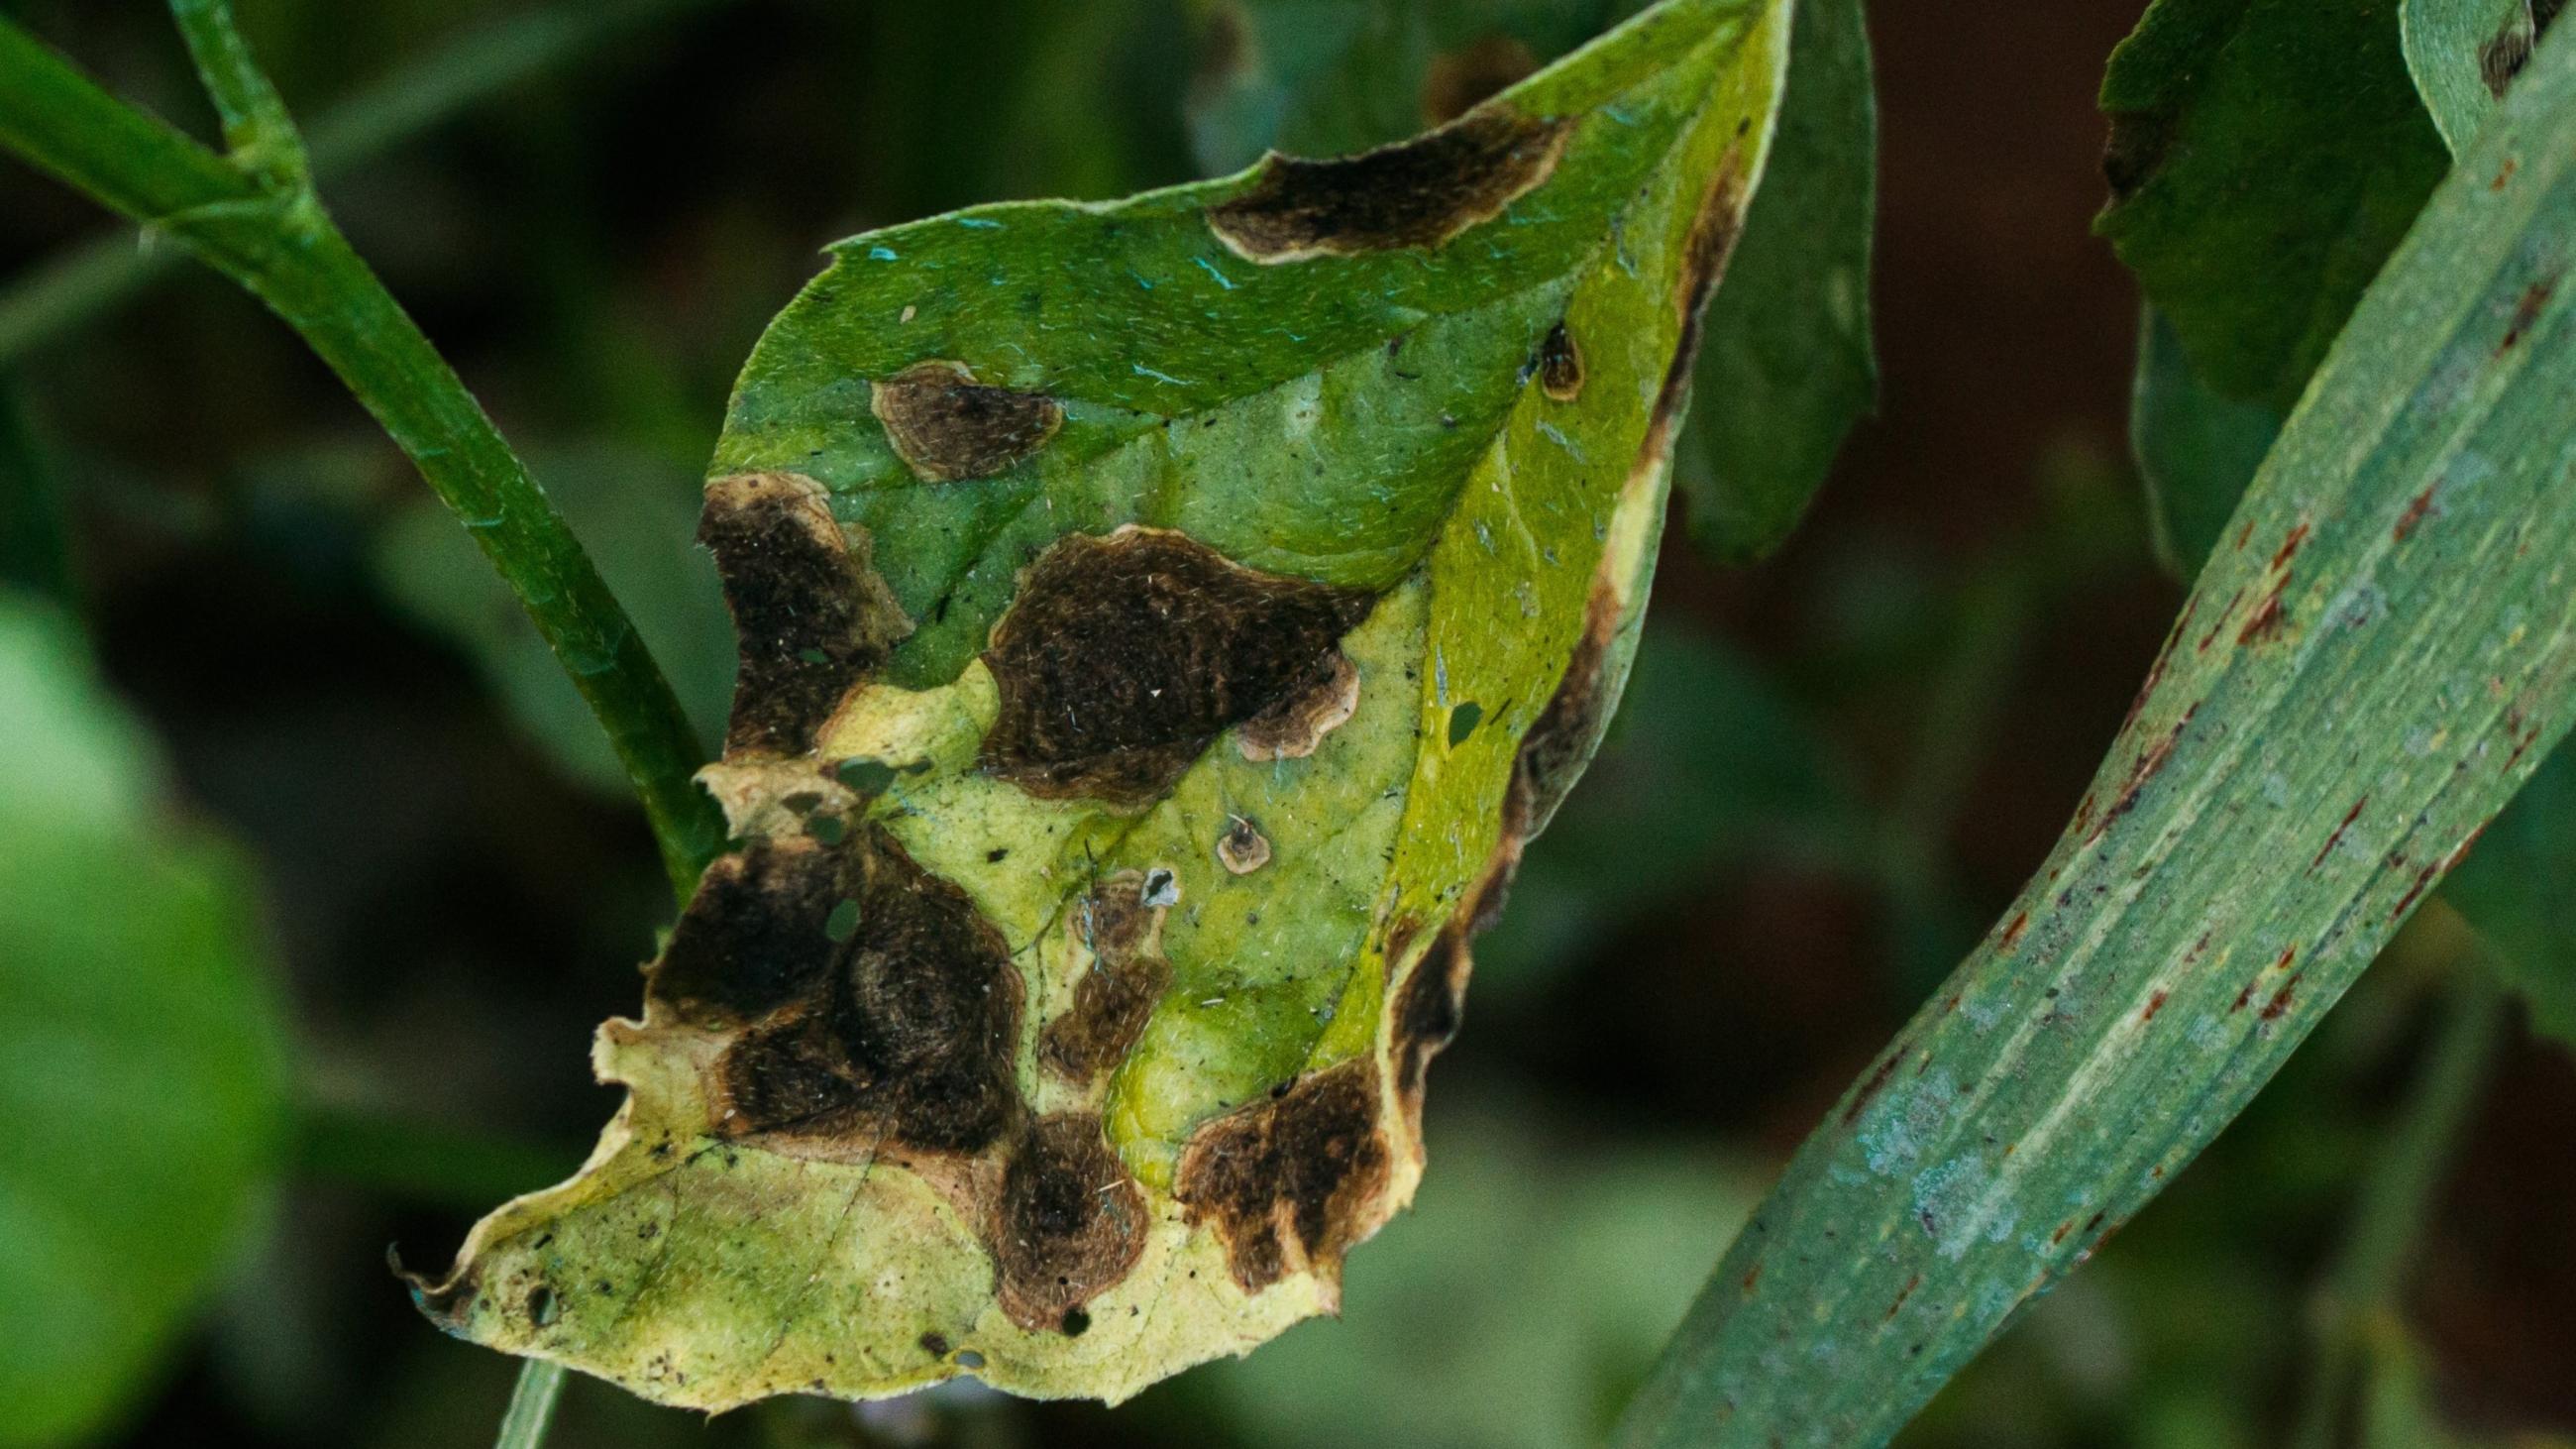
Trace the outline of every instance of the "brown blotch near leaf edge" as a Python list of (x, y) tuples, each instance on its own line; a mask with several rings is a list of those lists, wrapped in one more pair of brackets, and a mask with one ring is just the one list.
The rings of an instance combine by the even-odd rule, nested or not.
[(1344, 723), (1356, 712), (1360, 690), (1358, 667), (1336, 649), (1325, 657), (1302, 684), (1241, 725), (1236, 734), (1238, 750), (1247, 761), (1257, 762), (1310, 757), (1329, 733)]
[(889, 649), (912, 627), (869, 562), (866, 534), (843, 529), (834, 518), (822, 484), (791, 473), (754, 473), (717, 478), (707, 486), (698, 537), (714, 556), (739, 641), (739, 674), (726, 738), (727, 750), (794, 755), (810, 750), (814, 732), (853, 686), (882, 664)]
[(1344, 1254), (1376, 1228), (1391, 1159), (1380, 1121), (1378, 1080), (1372, 1062), (1362, 1057), (1304, 1076), (1286, 1090), (1205, 1123), (1192, 1135), (1181, 1160), (1174, 1194), (1194, 1222), (1212, 1221), (1226, 1247), (1231, 1274), (1246, 1293), (1255, 1293), (1300, 1270), (1337, 1285)]
[(826, 931), (833, 912), (863, 886), (852, 856), (825, 848), (811, 838), (758, 839), (710, 864), (647, 979), (647, 999), (670, 1008), (683, 1020), (701, 1027), (739, 1026), (819, 991), (842, 950)]
[(1321, 161), (1273, 154), (1249, 190), (1208, 210), (1209, 225), (1230, 250), (1254, 262), (1275, 263), (1406, 248), (1432, 249), (1500, 213), (1551, 175), (1574, 126), (1570, 119), (1527, 118), (1498, 106), (1486, 106), (1424, 135), (1357, 155)]
[(988, 1237), (996, 1266), (995, 1300), (1021, 1328), (1079, 1334), (1089, 1323), (1080, 1306), (1125, 1279), (1143, 1250), (1147, 1224), (1146, 1204), (1130, 1172), (1107, 1144), (1099, 1117), (1088, 1112), (1050, 1115), (1029, 1124), (1014, 1147), (993, 1205)]
[(1063, 407), (1052, 396), (979, 383), (964, 364), (933, 359), (872, 384), (870, 405), (897, 454), (918, 477), (935, 483), (993, 477), (1036, 452), (1055, 436), (1063, 421)]
[(997, 684), (1000, 708), (980, 750), (982, 767), (1042, 798), (1093, 797), (1121, 807), (1148, 804), (1168, 790), (1222, 731), (1318, 690), (1334, 677), (1340, 638), (1367, 616), (1375, 595), (1247, 569), (1180, 533), (1131, 527), (1105, 537), (1073, 534), (1056, 541), (1025, 573), (1016, 601), (996, 626), (984, 658)]

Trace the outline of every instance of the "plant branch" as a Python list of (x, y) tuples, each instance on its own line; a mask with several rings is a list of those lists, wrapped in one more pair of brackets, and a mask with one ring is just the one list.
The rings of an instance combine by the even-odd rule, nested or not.
[[(389, 434), (465, 526), (525, 607), (607, 733), (639, 794), (673, 884), (684, 895), (722, 838), (715, 806), (691, 783), (702, 748), (649, 650), (561, 517), (452, 370), (339, 232), (308, 187), (267, 184), (282, 171), (273, 130), (249, 136), (265, 170), (254, 176), (158, 120), (116, 100), (15, 24), (0, 19), (0, 145), (185, 248), (259, 297), (302, 336)], [(236, 76), (215, 82), (257, 132), (260, 102)], [(222, 63), (222, 36), (204, 36)]]
[[(462, 112), (622, 32), (665, 15), (714, 0), (601, 0), (598, 4), (513, 15), (469, 32), (385, 79), (363, 88), (315, 119), (304, 131), (311, 176), (325, 182)], [(183, 258), (172, 250), (148, 248), (134, 233), (119, 231), (82, 243), (35, 267), (0, 294), (0, 366), (61, 339), (176, 272)]]
[(2507, 1018), (2507, 997), (2491, 973), (2470, 962), (2458, 974), (2442, 1024), (2385, 1144), (2364, 1178), (2341, 1251), (2316, 1304), (2316, 1352), (2293, 1445), (2300, 1449), (2330, 1449), (2364, 1353), (2366, 1332), (2374, 1315), (2394, 1308), (2405, 1290), (2423, 1230), (2481, 1095)]
[(563, 1364), (532, 1358), (524, 1361), (496, 1440), (496, 1449), (536, 1449), (543, 1443), (557, 1405), (567, 1373)]

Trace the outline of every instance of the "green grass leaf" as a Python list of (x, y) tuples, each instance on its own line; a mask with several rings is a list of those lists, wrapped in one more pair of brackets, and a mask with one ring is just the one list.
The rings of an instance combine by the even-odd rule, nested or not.
[(0, 1144), (0, 1384), (0, 1444), (47, 1444), (86, 1437), (104, 1427), (143, 1385), (208, 1285), (280, 1145), (285, 1074), (282, 1024), (244, 865), (224, 844), (169, 819), (165, 782), (144, 732), (95, 679), (77, 634), (62, 617), (12, 594), (0, 597), (0, 840), (0, 1114), (10, 1122)]
[(2407, 76), (2393, 0), (2157, 0), (2112, 57), (2100, 98), (2113, 127), (2106, 160), (2113, 200), (2096, 224), (2173, 327), (2199, 375), (2223, 397), (2287, 411), (2445, 167), (2445, 152)]
[(2241, 1109), (2568, 729), (2576, 695), (2576, 507), (2564, 484), (2576, 447), (2566, 381), (2576, 363), (2576, 290), (2560, 285), (2576, 223), (2576, 48), (2545, 48), (2366, 295), (2255, 480), (2069, 830), (1995, 930), (1834, 1109), (1725, 1259), (1623, 1427), (1621, 1444), (1880, 1444), (2027, 1301), (2083, 1261)]
[(1420, 1175), (1423, 1070), (1456, 1029), (1471, 936), (1596, 746), (1634, 652), (1699, 325), (1764, 164), (1789, 43), (1786, 0), (1674, 0), (1421, 139), (1353, 161), (1272, 160), (1243, 175), (1103, 205), (1005, 203), (857, 237), (769, 328), (738, 383), (702, 518), (743, 646), (725, 759), (704, 773), (739, 843), (712, 866), (650, 975), (644, 1017), (603, 1027), (594, 1063), (631, 1096), (582, 1176), (487, 1217), (446, 1279), (416, 1285), (424, 1310), (464, 1338), (577, 1366), (662, 1401), (715, 1408), (781, 1392), (885, 1395), (968, 1372), (1018, 1393), (1119, 1398), (1196, 1361), (1245, 1350), (1337, 1302), (1344, 1254), (1409, 1201)]

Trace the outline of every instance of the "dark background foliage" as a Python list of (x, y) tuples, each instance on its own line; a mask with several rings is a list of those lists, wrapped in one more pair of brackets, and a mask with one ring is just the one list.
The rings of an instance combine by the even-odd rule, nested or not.
[[(1760, 566), (1718, 567), (1671, 532), (1646, 653), (1617, 739), (1534, 860), (1431, 1099), (1432, 1174), (1419, 1208), (1355, 1258), (1346, 1319), (1304, 1326), (1250, 1361), (1196, 1372), (1117, 1413), (948, 1392), (854, 1413), (818, 1403), (697, 1421), (576, 1381), (555, 1443), (1544, 1444), (1577, 1442), (1607, 1420), (1772, 1170), (2043, 855), (2093, 770), (2181, 596), (2155, 565), (2125, 444), (2137, 295), (2090, 221), (2104, 199), (2096, 86), (2138, 0), (1878, 7), (1880, 401), (1790, 545)], [(186, 271), (108, 317), (17, 358), (0, 380), (73, 508), (76, 570), (106, 674), (167, 743), (191, 808), (250, 847), (293, 1004), (303, 1124), (291, 1164), (202, 1319), (132, 1408), (124, 1442), (406, 1445), (480, 1443), (498, 1417), (515, 1365), (435, 1336), (382, 1267), (384, 1245), (440, 1262), (483, 1206), (569, 1170), (614, 1101), (587, 1076), (590, 1026), (630, 1007), (666, 901), (650, 843), (547, 661), (404, 464), (293, 337), (218, 278)], [(324, 186), (345, 227), (537, 466), (708, 722), (721, 712), (729, 645), (689, 534), (697, 478), (736, 366), (833, 237), (998, 196), (1109, 194), (1190, 176), (1191, 34), (1177, 0), (699, 0), (650, 19)], [(2039, 1306), (1908, 1434), (1911, 1445), (2222, 1445), (2274, 1442), (2302, 1383), (2302, 1317), (2363, 1165), (2417, 1054), (2451, 925), (2431, 914), (2206, 1159), (2088, 1270)], [(2486, 1426), (2576, 1421), (2570, 1058), (2516, 1032), (2440, 1201), (2408, 1316), (2451, 1413)], [(261, 0), (243, 18), (290, 102), (309, 118), (512, 2)], [(130, 96), (203, 135), (208, 121), (160, 7), (26, 0), (5, 7)], [(88, 202), (18, 169), (0, 173), (0, 277), (103, 232)]]

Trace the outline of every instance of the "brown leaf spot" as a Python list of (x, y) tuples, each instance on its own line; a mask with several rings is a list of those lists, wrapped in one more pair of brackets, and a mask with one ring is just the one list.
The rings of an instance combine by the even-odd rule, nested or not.
[(2019, 913), (2005, 926), (1998, 943), (1998, 952), (2009, 952), (2018, 944), (2027, 928), (2029, 920), (2027, 910)]
[(2496, 350), (2499, 355), (2515, 347), (2536, 323), (2554, 293), (2556, 282), (2554, 277), (2532, 282), (2520, 296), (2507, 331)]
[(1841, 1121), (1847, 1127), (1855, 1124), (1886, 1085), (1909, 1050), (1909, 1043), (1900, 1041), (1890, 1049), (1852, 1099), (1842, 1114)]
[(1338, 639), (1367, 616), (1374, 595), (1246, 569), (1179, 533), (1130, 528), (1104, 538), (1075, 534), (1060, 539), (1025, 573), (1017, 600), (995, 629), (985, 659), (999, 687), (1000, 711), (982, 746), (983, 767), (1041, 798), (1093, 797), (1126, 807), (1149, 803), (1167, 791), (1219, 733), (1293, 698), (1314, 693), (1335, 676)]
[(980, 384), (962, 363), (935, 360), (919, 363), (872, 386), (871, 407), (897, 453), (916, 476), (934, 483), (995, 476), (1034, 453), (1053, 437), (1063, 422), (1062, 405), (1048, 395)]
[(740, 667), (726, 742), (729, 750), (800, 754), (847, 691), (882, 663), (887, 651), (911, 627), (868, 562), (865, 534), (844, 532), (831, 514), (823, 485), (797, 474), (761, 473), (723, 477), (708, 484), (698, 537), (713, 553), (739, 639)]
[(1675, 349), (1652, 408), (1642, 457), (1660, 458), (1669, 453), (1672, 434), (1680, 421), (1703, 340), (1705, 312), (1741, 234), (1747, 198), (1739, 150), (1730, 150), (1713, 171), (1686, 238), (1674, 296), (1680, 326)]
[(1435, 55), (1426, 72), (1421, 93), (1423, 122), (1432, 127), (1447, 124), (1535, 72), (1539, 63), (1527, 44), (1510, 35), (1495, 31), (1458, 50)]
[(996, 1266), (995, 1300), (1019, 1327), (1079, 1334), (1089, 1325), (1079, 1306), (1125, 1279), (1143, 1249), (1147, 1225), (1146, 1204), (1131, 1174), (1105, 1141), (1099, 1117), (1088, 1112), (1051, 1115), (1027, 1125), (1014, 1148), (994, 1203), (989, 1239)]
[(1228, 828), (1218, 840), (1215, 852), (1221, 864), (1233, 875), (1246, 875), (1258, 870), (1268, 863), (1272, 855), (1270, 842), (1249, 819), (1241, 816), (1230, 816)]
[(882, 828), (872, 825), (852, 843), (844, 870), (856, 873), (857, 920), (815, 991), (767, 1017), (736, 1040), (717, 1063), (717, 1133), (731, 1138), (764, 1133), (839, 1143), (882, 1138), (892, 1146), (972, 1154), (1000, 1137), (1020, 1108), (1011, 1064), (1023, 989), (1004, 939), (959, 887), (921, 869)]
[(1159, 948), (1159, 926), (1165, 910), (1143, 904), (1145, 874), (1125, 870), (1102, 880), (1078, 907), (1077, 928), (1082, 931), (1095, 958), (1076, 985), (1073, 1007), (1046, 1025), (1040, 1040), (1040, 1058), (1053, 1072), (1077, 1084), (1087, 1084), (1124, 1059), (1143, 1032), (1155, 1006), (1170, 985), (1172, 970)]
[(1348, 157), (1320, 161), (1272, 154), (1248, 191), (1207, 211), (1210, 227), (1231, 250), (1252, 261), (1274, 263), (1402, 248), (1435, 249), (1460, 233), (1495, 217), (1550, 176), (1572, 131), (1572, 121), (1533, 119), (1488, 106), (1416, 138)]
[(1356, 666), (1336, 649), (1326, 657), (1321, 676), (1286, 695), (1244, 723), (1237, 732), (1237, 746), (1245, 760), (1257, 762), (1310, 757), (1326, 735), (1347, 721), (1357, 710), (1361, 681)]
[(1307, 1075), (1285, 1091), (1209, 1121), (1194, 1133), (1181, 1160), (1175, 1195), (1194, 1221), (1213, 1221), (1227, 1248), (1231, 1274), (1246, 1292), (1256, 1292), (1301, 1269), (1337, 1285), (1343, 1254), (1376, 1228), (1377, 1209), (1388, 1178), (1390, 1155), (1379, 1121), (1378, 1082), (1369, 1060), (1362, 1057)]
[(2258, 1018), (2264, 1022), (2275, 1021), (2287, 1012), (2292, 1003), (2296, 986), (2303, 973), (2294, 973), (2261, 1010)]
[(694, 1026), (743, 1025), (821, 990), (843, 948), (830, 940), (826, 926), (839, 905), (864, 889), (863, 872), (851, 854), (827, 850), (811, 838), (756, 839), (742, 851), (720, 857), (709, 865), (659, 960), (649, 969), (648, 1000), (668, 1007)]
[(1503, 826), (1507, 841), (1524, 842), (1542, 832), (1583, 771), (1607, 723), (1604, 672), (1611, 642), (1619, 623), (1619, 605), (1609, 589), (1596, 585), (1589, 599), (1584, 626), (1554, 693), (1521, 738), (1506, 799)]
[(1401, 986), (1394, 1010), (1391, 1055), (1398, 1071), (1397, 1090), (1409, 1113), (1418, 1117), (1430, 1059), (1452, 1042), (1462, 1025), (1464, 997), (1472, 964), (1465, 931), (1455, 924), (1432, 941)]
[(2430, 510), (2437, 485), (2430, 485), (2415, 496), (2392, 528), (2392, 539), (2397, 542), (2405, 542), (2425, 518)]
[(1560, 402), (1572, 402), (1579, 397), (1584, 381), (1584, 366), (1580, 349), (1563, 322), (1558, 322), (1550, 331), (1542, 342), (1538, 357), (1537, 377), (1546, 396)]
[(2152, 1022), (2170, 996), (2167, 991), (2160, 989), (2152, 993), (2148, 1002), (2141, 1012), (2140, 1017), (2141, 1022)]
[(2308, 873), (2313, 874), (2334, 851), (2368, 803), (2369, 796), (2364, 794), (2348, 811), (2311, 862)]

